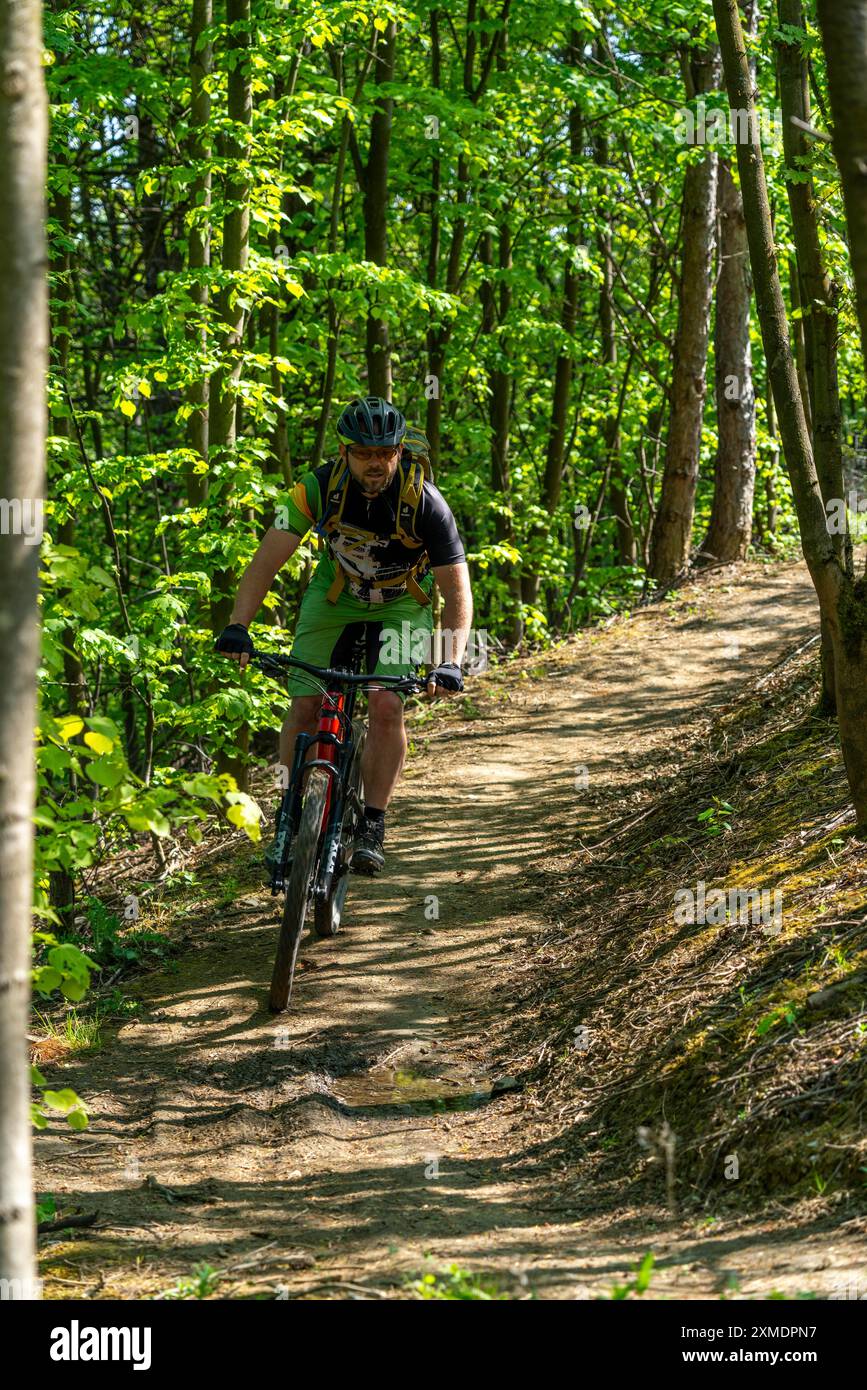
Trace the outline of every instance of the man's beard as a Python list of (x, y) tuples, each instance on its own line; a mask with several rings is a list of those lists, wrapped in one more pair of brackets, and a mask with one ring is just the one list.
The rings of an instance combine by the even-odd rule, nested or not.
[(357, 480), (363, 493), (372, 496), (377, 496), (388, 489), (393, 479), (394, 474), (390, 475), (386, 472), (380, 478), (366, 478), (362, 481)]

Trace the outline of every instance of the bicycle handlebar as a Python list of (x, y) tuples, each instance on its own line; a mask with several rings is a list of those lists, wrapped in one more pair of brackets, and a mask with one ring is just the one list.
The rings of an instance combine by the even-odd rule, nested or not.
[(425, 688), (428, 679), (423, 677), (358, 674), (339, 669), (319, 668), (293, 657), (255, 650), (250, 655), (250, 661), (257, 663), (265, 674), (281, 674), (291, 667), (302, 669), (314, 675), (326, 684), (359, 685), (375, 682), (395, 690), (401, 690), (407, 693), (414, 693)]

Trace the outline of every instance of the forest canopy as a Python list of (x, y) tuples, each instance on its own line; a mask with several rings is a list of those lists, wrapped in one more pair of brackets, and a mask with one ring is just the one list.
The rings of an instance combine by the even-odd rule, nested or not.
[[(231, 680), (213, 651), (213, 635), (228, 619), (236, 581), (295, 480), (335, 452), (335, 413), (356, 393), (387, 394), (428, 437), (434, 471), (466, 542), (480, 627), (502, 653), (614, 613), (698, 564), (791, 552), (799, 537), (752, 289), (736, 153), (745, 129), (726, 92), (711, 4), (645, 1), (633, 7), (568, 0), (451, 6), (301, 0), (198, 0), (191, 4), (49, 5), (44, 16), (49, 97), (50, 433), (44, 544), (40, 882), (60, 906), (108, 843), (136, 833), (194, 836), (204, 807), (222, 804), (255, 835), (258, 811), (225, 777), (243, 787), (249, 732), (276, 726), (281, 697), (264, 677)], [(863, 377), (840, 177), (831, 142), (827, 73), (814, 14), (799, 4), (741, 6), (788, 323), (804, 401), (845, 480), (833, 492), (838, 531), (858, 523), (854, 485), (865, 431)], [(309, 538), (282, 572), (260, 615), (259, 637), (287, 645), (317, 543)], [(833, 331), (836, 417), (815, 394), (823, 284)], [(798, 191), (808, 193), (817, 272), (798, 247)]]

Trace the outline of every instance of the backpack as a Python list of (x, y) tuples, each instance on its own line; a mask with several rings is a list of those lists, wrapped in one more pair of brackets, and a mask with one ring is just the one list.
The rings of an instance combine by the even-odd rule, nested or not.
[(423, 470), (424, 480), (430, 482), (434, 481), (433, 470), (430, 458), (430, 443), (422, 430), (412, 426), (408, 426), (403, 441), (404, 455), (408, 454), (416, 461), (420, 463)]
[[(422, 430), (408, 425), (403, 442), (404, 450), (398, 466), (403, 476), (396, 518), (396, 528), (391, 537), (411, 548), (420, 548), (422, 543), (417, 534), (415, 524), (425, 481), (433, 481), (429, 441)], [(335, 461), (330, 473), (321, 516), (314, 529), (327, 542), (330, 533), (340, 527), (350, 474), (348, 466)], [(422, 555), (404, 574), (383, 582), (380, 587), (405, 586), (420, 605), (428, 606), (431, 600), (418, 585), (418, 578), (426, 572), (427, 555)], [(334, 557), (337, 562), (335, 579), (328, 591), (327, 599), (335, 603), (345, 584), (345, 575), (338, 558)]]

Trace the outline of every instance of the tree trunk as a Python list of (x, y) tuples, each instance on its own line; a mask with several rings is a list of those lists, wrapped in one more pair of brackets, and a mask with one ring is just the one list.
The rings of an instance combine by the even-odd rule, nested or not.
[(867, 4), (862, 0), (818, 0), (818, 15), (825, 53), (832, 114), (834, 122), (833, 147), (841, 175), (849, 235), (849, 245), (855, 283), (857, 309), (864, 357), (867, 362), (867, 80)]
[[(620, 433), (616, 411), (612, 409), (604, 428), (607, 464), (610, 468), (609, 496), (611, 513), (615, 520), (614, 564), (632, 566), (637, 562), (636, 538), (623, 471)], [(603, 278), (600, 293), (600, 309), (602, 360), (609, 372), (610, 391), (614, 391), (614, 370), (618, 360), (613, 288), (614, 280), (612, 221), (607, 208), (608, 182), (603, 186), (604, 204), (599, 210), (600, 227), (599, 244), (603, 270)], [(607, 135), (603, 133), (596, 139), (595, 158), (600, 169), (607, 169), (609, 164), (609, 143)], [(595, 46), (597, 62), (604, 64), (606, 55), (603, 43), (599, 39)]]
[(811, 400), (808, 381), (806, 339), (803, 320), (803, 310), (801, 300), (801, 287), (795, 258), (790, 258), (788, 262), (788, 270), (792, 319), (792, 327), (795, 361), (808, 430), (812, 440), (813, 429)]
[[(614, 564), (634, 566), (637, 556), (635, 531), (629, 503), (629, 497), (624, 478), (621, 455), (620, 412), (613, 410), (605, 422), (604, 433), (606, 456), (606, 466), (610, 473), (609, 492), (611, 511), (615, 521)], [(600, 295), (600, 313), (603, 363), (609, 370), (610, 390), (614, 389), (614, 372), (618, 359), (613, 290), (612, 234), (609, 220), (600, 236), (600, 249), (603, 261), (603, 279)], [(606, 167), (608, 162), (608, 140), (603, 138), (597, 146), (597, 160)]]
[[(388, 245), (388, 176), (393, 106), (393, 98), (379, 96), (371, 119), (369, 148), (364, 184), (364, 210), (365, 258), (378, 266), (386, 266)], [(366, 327), (366, 356), (369, 393), (391, 400), (392, 388), (392, 372), (387, 321), (371, 308), (368, 313)], [(392, 19), (377, 43), (375, 77), (377, 86), (393, 82), (395, 69), (396, 23)]]
[[(207, 162), (210, 152), (208, 133), (211, 105), (207, 82), (213, 66), (211, 40), (203, 41), (203, 35), (212, 23), (212, 0), (194, 0), (192, 17), (190, 69), (191, 103), (189, 144), (190, 158), (195, 164)], [(211, 177), (209, 168), (202, 168), (197, 174), (191, 189), (191, 222), (188, 245), (188, 268), (194, 272), (206, 270), (210, 264), (210, 229)], [(204, 373), (188, 387), (187, 399), (193, 410), (188, 423), (188, 439), (191, 448), (207, 463), (209, 438), (208, 406), (209, 382)], [(203, 354), (206, 347), (206, 330), (204, 320), (208, 302), (208, 289), (203, 280), (191, 287), (190, 296), (196, 306), (198, 318), (190, 325), (190, 336)], [(186, 474), (187, 497), (191, 506), (197, 506), (207, 498), (207, 471), (198, 472), (189, 464)]]
[[(251, 175), (248, 162), (252, 116), (252, 92), (248, 52), (250, 44), (250, 0), (226, 0), (226, 20), (230, 27), (227, 43), (236, 56), (228, 77), (228, 115), (234, 126), (224, 145), (229, 168), (226, 180), (227, 209), (223, 222), (222, 269), (232, 276), (219, 298), (218, 316), (225, 329), (221, 346), (222, 364), (212, 379), (210, 397), (210, 448), (217, 451), (224, 463), (235, 448), (237, 433), (237, 386), (241, 375), (246, 312), (233, 296), (234, 276), (247, 267), (249, 246)], [(214, 597), (211, 607), (212, 626), (216, 634), (230, 621), (236, 577), (231, 571), (221, 571), (214, 576)], [(240, 788), (247, 788), (246, 751), (250, 732), (245, 724), (237, 733), (242, 755), (236, 758), (221, 756), (218, 760), (219, 771), (233, 774)], [(228, 508), (229, 489), (222, 495)]]
[[(165, 231), (165, 214), (161, 199), (162, 193), (159, 184), (150, 189), (146, 175), (148, 171), (159, 167), (163, 156), (152, 114), (140, 94), (136, 93), (136, 133), (138, 178), (137, 185), (142, 190), (138, 216), (142, 251), (144, 288), (149, 299), (159, 292), (159, 276), (167, 269), (169, 262)], [(133, 7), (130, 20), (131, 32), (131, 60), (134, 68), (146, 69), (149, 61), (147, 22)]]
[[(68, 391), (71, 387), (68, 378), (73, 304), (70, 272), (71, 212), (71, 194), (67, 191), (57, 191), (52, 199), (50, 216), (60, 230), (56, 245), (50, 248), (50, 264), (52, 273), (50, 335), (51, 356), (54, 369)], [(66, 692), (65, 709), (81, 716), (87, 714), (84, 670), (75, 644), (77, 634), (71, 624), (63, 630), (63, 667)], [(49, 872), (49, 903), (58, 915), (64, 931), (72, 931), (75, 908), (75, 878), (69, 869), (61, 868)], [(56, 437), (70, 440), (72, 433), (68, 402), (61, 413), (51, 419), (51, 431)], [(58, 527), (57, 537), (60, 545), (73, 547), (75, 543), (75, 520), (70, 515)], [(58, 597), (62, 599), (69, 590), (64, 586), (58, 586)], [(75, 787), (75, 775), (71, 774), (70, 786)]]
[[(565, 342), (557, 358), (545, 463), (543, 504), (552, 517), (559, 506), (570, 394), (573, 371), (573, 360), (569, 344)], [(563, 268), (563, 284), (560, 314), (560, 324), (564, 335), (571, 339), (575, 331), (578, 305), (579, 277), (575, 262), (575, 254), (581, 240), (580, 199), (574, 194), (569, 198), (565, 239), (567, 252)], [(581, 160), (583, 137), (582, 112), (577, 102), (569, 110), (570, 164), (576, 178)], [(572, 30), (566, 56), (570, 69), (577, 69), (583, 50), (580, 34)]]
[[(3, 832), (0, 866), (0, 1279), (24, 1281), (12, 1294), (33, 1298), (35, 1231), (33, 1204), (29, 1068), (26, 1039), (30, 999), (31, 909), (33, 885), (34, 728), (36, 721), (36, 676), (39, 659), (38, 592), (39, 545), (23, 534), (5, 534), (0, 545), (0, 631), (4, 650), (11, 655), (0, 690), (0, 822)], [(44, 385), (47, 362), (46, 246), (44, 237), (47, 116), (42, 70), (41, 5), (35, 0), (0, 0), (0, 262), (3, 268), (0, 295), (0, 492), (7, 501), (17, 499), (22, 508), (41, 508), (44, 491), (45, 412)]]
[[(833, 643), (838, 714), (842, 751), (859, 830), (867, 831), (867, 580), (853, 581), (840, 564), (829, 532), (793, 357), (776, 256), (763, 158), (755, 119), (749, 143), (738, 144), (738, 160), (763, 344), (778, 413), (783, 449), (799, 522), (804, 553)], [(842, 40), (845, 52), (827, 64), (838, 138), (841, 125), (847, 123), (844, 149), (867, 148), (867, 107), (861, 85), (863, 67), (849, 64), (848, 55), (861, 39), (860, 59), (867, 55), (867, 7), (835, 1), (834, 21), (827, 6), (822, 5), (826, 41), (833, 30), (832, 46)], [(753, 111), (752, 86), (736, 0), (713, 0), (731, 107)], [(867, 308), (867, 258), (859, 259), (858, 246), (867, 254), (867, 221), (861, 229), (856, 217), (849, 227), (854, 268), (865, 277), (864, 294)], [(854, 23), (856, 9), (863, 19), (861, 29)], [(840, 19), (844, 21), (842, 35), (835, 30)]]
[[(428, 360), (425, 389), (426, 401), (426, 435), (429, 441), (431, 462), (435, 475), (439, 465), (441, 445), (441, 380), (444, 361), (444, 345), (441, 341), (441, 333), (433, 326), (429, 326), (426, 335)], [(442, 174), (437, 131), (434, 138), (431, 162), (431, 189), (428, 225), (427, 284), (433, 289), (437, 289), (441, 240), (441, 221), (440, 206)], [(431, 87), (437, 92), (441, 87), (441, 67), (440, 12), (436, 6), (430, 11)]]
[[(339, 283), (339, 277), (330, 277), (327, 289), (327, 316), (328, 334), (326, 352), (326, 365), (323, 377), (321, 405), (308, 466), (313, 471), (320, 465), (325, 449), (338, 354), (338, 315), (334, 292)], [(347, 112), (344, 117), (334, 164), (327, 248), (329, 255), (334, 256), (338, 248), (339, 222), (344, 190), (345, 167), (353, 128), (353, 117)], [(358, 73), (352, 106), (357, 107), (362, 98), (363, 90), (374, 57), (375, 37), (374, 33)], [(343, 55), (339, 50), (331, 55), (332, 70), (341, 96), (345, 95)], [(290, 468), (287, 438), (285, 475), (288, 486)], [(273, 311), (276, 324), (277, 309), (276, 305)]]
[[(785, 168), (798, 176), (786, 180), (797, 259), (799, 301), (803, 307), (804, 367), (810, 395), (814, 459), (823, 499), (844, 498), (841, 409), (839, 393), (837, 345), (838, 327), (838, 290), (827, 269), (819, 233), (819, 220), (812, 175), (807, 176), (810, 159), (808, 137), (792, 118), (811, 125), (812, 119), (807, 58), (802, 43), (786, 43), (783, 36), (777, 42), (779, 84), (784, 127)], [(832, 717), (836, 708), (832, 635), (824, 618), (822, 622), (822, 686), (819, 707), (821, 713)], [(806, 21), (801, 0), (778, 0), (779, 25), (803, 30), (806, 40)], [(852, 543), (847, 533), (833, 536), (835, 547), (846, 571), (852, 573)]]
[(720, 219), (720, 270), (716, 295), (715, 360), (718, 433), (714, 495), (708, 533), (701, 550), (704, 556), (723, 563), (745, 559), (752, 535), (752, 513), (756, 464), (756, 422), (750, 332), (752, 282), (742, 200), (728, 159), (720, 160), (718, 195)]
[[(651, 537), (650, 575), (659, 583), (670, 583), (688, 566), (700, 457), (701, 433), (706, 385), (706, 368), (713, 284), (712, 279), (718, 158), (710, 147), (703, 161), (686, 169), (683, 197), (683, 251), (671, 397), (671, 411), (660, 499)], [(713, 91), (717, 84), (717, 54), (712, 48), (693, 55), (687, 75), (687, 93), (689, 97)]]
[[(556, 362), (546, 452), (541, 502), (549, 518), (547, 524), (540, 520), (534, 524), (531, 534), (534, 547), (544, 545), (554, 523), (561, 495), (573, 370), (571, 342), (562, 343)], [(571, 340), (576, 328), (580, 278), (575, 262), (576, 249), (581, 243), (581, 218), (580, 201), (573, 189), (568, 201), (564, 241), (568, 250), (563, 265), (563, 281), (560, 310), (560, 325), (565, 337)], [(580, 106), (576, 103), (569, 110), (570, 165), (575, 178), (581, 161), (583, 142), (583, 124)], [(537, 603), (541, 581), (539, 575), (525, 574), (522, 581), (522, 599), (531, 606)], [(579, 34), (572, 30), (565, 59), (573, 70), (577, 68), (583, 51)]]
[[(506, 278), (501, 279), (498, 299), (495, 294), (492, 280), (486, 276), (479, 289), (482, 302), (482, 333), (490, 343), (495, 359), (488, 373), (488, 380), (492, 491), (506, 509), (511, 504), (511, 488), (509, 460), (512, 375), (508, 361), (505, 336), (501, 332), (511, 305), (511, 288)], [(509, 639), (514, 645), (521, 641), (523, 629), (520, 613), (521, 595), (521, 576), (512, 563), (498, 567), (498, 572), (513, 594), (514, 606), (510, 619)], [(498, 267), (501, 271), (511, 269), (511, 237), (508, 225), (504, 224), (500, 229), (498, 241)], [(498, 510), (495, 514), (495, 535), (497, 540), (514, 544), (514, 529), (512, 519)], [(489, 231), (483, 236), (480, 248), (480, 261), (489, 268), (493, 262), (493, 236)]]
[(228, 116), (235, 126), (225, 141), (225, 154), (229, 167), (226, 182), (227, 209), (223, 223), (222, 269), (233, 277), (220, 294), (218, 306), (219, 321), (226, 327), (221, 348), (224, 361), (214, 376), (211, 395), (211, 445), (226, 451), (233, 449), (236, 441), (236, 387), (241, 374), (245, 310), (236, 302), (234, 276), (247, 267), (249, 244), (251, 175), (245, 163), (249, 154), (252, 100), (249, 66), (246, 56), (249, 45), (250, 0), (226, 0), (227, 25), (241, 24), (245, 27), (229, 34), (227, 42), (236, 57), (228, 75)]

